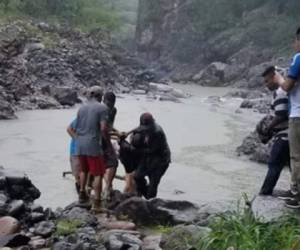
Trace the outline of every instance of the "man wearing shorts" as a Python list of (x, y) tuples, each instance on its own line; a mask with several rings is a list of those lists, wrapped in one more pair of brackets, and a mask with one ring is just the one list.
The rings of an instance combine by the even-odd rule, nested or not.
[(105, 171), (105, 166), (102, 145), (102, 140), (106, 142), (107, 148), (111, 148), (111, 143), (109, 138), (107, 124), (107, 107), (103, 104), (101, 104), (103, 93), (102, 89), (98, 86), (94, 86), (89, 89), (88, 100), (79, 110), (77, 116), (76, 129), (76, 137), (77, 145), (76, 154), (79, 156), (81, 168), (80, 179), (80, 185), (79, 202), (81, 203), (86, 202), (88, 198), (85, 189), (88, 171), (94, 178), (94, 190), (95, 196), (92, 203), (93, 210), (100, 211), (101, 207), (101, 202), (102, 182)]

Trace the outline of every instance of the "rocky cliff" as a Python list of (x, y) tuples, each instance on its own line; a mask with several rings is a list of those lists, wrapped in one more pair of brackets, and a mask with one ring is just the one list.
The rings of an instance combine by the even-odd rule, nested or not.
[(194, 82), (202, 85), (217, 86), (232, 85), (253, 88), (257, 88), (261, 82), (257, 77), (266, 65), (272, 63), (282, 66), (287, 65), (290, 55), (293, 36), (298, 24), (299, 18), (295, 11), (299, 4), (295, 1), (274, 1), (270, 0), (241, 2), (231, 1), (173, 0), (140, 0), (136, 39), (138, 52), (147, 61), (152, 63), (152, 67), (161, 70), (162, 76), (171, 78), (179, 81)]

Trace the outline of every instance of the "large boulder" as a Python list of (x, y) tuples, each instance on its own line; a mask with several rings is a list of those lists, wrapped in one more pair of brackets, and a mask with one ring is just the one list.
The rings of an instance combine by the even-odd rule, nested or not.
[(50, 91), (51, 95), (62, 105), (72, 106), (80, 102), (80, 99), (78, 97), (78, 93), (74, 88), (68, 87), (52, 87)]
[(285, 207), (285, 203), (284, 201), (272, 196), (256, 196), (251, 205), (251, 208), (253, 213), (256, 218), (261, 220), (265, 222), (275, 221), (279, 219), (281, 217), (287, 214), (292, 213), (297, 211), (289, 209)]
[(141, 250), (141, 247), (143, 243), (140, 238), (141, 236), (138, 232), (134, 231), (116, 230), (111, 230), (106, 232), (105, 232), (103, 236), (104, 245), (105, 245), (107, 249), (114, 250), (130, 249), (131, 250)]
[(18, 233), (20, 230), (20, 223), (15, 218), (7, 216), (0, 218), (0, 237)]
[[(16, 172), (12, 173), (8, 171), (4, 171), (4, 169), (0, 170), (0, 177), (3, 176), (4, 178), (5, 184), (3, 189), (4, 193), (5, 191), (10, 198), (10, 199), (21, 200), (28, 202), (31, 202), (39, 198), (41, 193), (40, 192), (32, 183), (31, 181), (24, 173), (20, 172)], [(0, 190), (1, 192), (1, 188), (0, 186)]]
[(213, 62), (193, 77), (193, 81), (201, 85), (206, 86), (224, 86), (224, 79), (225, 71), (227, 64), (220, 62)]
[(135, 223), (144, 225), (153, 224), (162, 224), (175, 225), (183, 223), (193, 223), (198, 217), (198, 208), (195, 204), (185, 201), (174, 201), (158, 199), (155, 199), (148, 201), (141, 198), (135, 197), (127, 200), (122, 203), (116, 207), (115, 212), (117, 216), (121, 218), (125, 216), (134, 221)]
[(80, 222), (81, 226), (95, 226), (97, 223), (97, 218), (90, 213), (89, 212), (89, 211), (83, 208), (78, 207), (74, 207), (69, 210), (65, 210), (62, 214), (61, 218), (69, 220), (74, 220)]

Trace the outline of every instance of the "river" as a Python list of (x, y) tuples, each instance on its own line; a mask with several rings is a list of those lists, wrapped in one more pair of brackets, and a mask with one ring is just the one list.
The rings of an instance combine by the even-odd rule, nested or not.
[[(142, 112), (150, 111), (165, 131), (172, 151), (172, 163), (163, 179), (159, 188), (159, 197), (173, 199), (185, 199), (200, 204), (209, 202), (240, 199), (243, 192), (251, 196), (258, 192), (267, 169), (265, 165), (253, 163), (244, 158), (237, 157), (235, 150), (242, 140), (254, 127), (260, 116), (254, 112), (245, 110), (241, 113), (234, 113), (241, 101), (237, 99), (223, 99), (219, 102), (208, 96), (222, 96), (229, 90), (221, 88), (208, 88), (193, 86), (180, 86), (187, 92), (192, 94), (191, 98), (186, 99), (181, 103), (163, 102), (149, 100), (143, 96), (122, 96), (118, 98), (117, 103), (118, 112), (115, 127), (124, 131), (130, 130), (138, 124), (139, 116)], [(60, 110), (49, 110), (23, 111), (18, 113), (19, 120), (0, 121), (0, 164), (9, 170), (25, 172), (41, 191), (43, 196), (37, 202), (47, 207), (63, 207), (77, 199), (72, 177), (62, 178), (62, 172), (69, 170), (69, 138), (65, 129), (76, 114), (78, 107), (70, 109)], [(287, 188), (288, 178), (288, 173), (285, 171), (279, 182), (279, 186)], [(120, 181), (116, 181), (115, 186), (122, 190), (124, 183)], [(121, 165), (118, 170), (119, 175), (125, 174)]]

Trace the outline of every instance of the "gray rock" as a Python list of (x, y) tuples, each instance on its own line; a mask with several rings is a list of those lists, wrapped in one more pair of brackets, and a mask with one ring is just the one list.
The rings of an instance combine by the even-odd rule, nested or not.
[(195, 204), (185, 201), (171, 201), (159, 199), (155, 199), (148, 201), (141, 198), (134, 197), (127, 200), (121, 203), (115, 210), (116, 215), (121, 218), (124, 216), (126, 216), (134, 221), (135, 223), (144, 225), (157, 223), (162, 224), (174, 225), (182, 223), (191, 223), (197, 219), (198, 213), (198, 208)]
[(20, 230), (20, 225), (19, 221), (12, 217), (6, 216), (0, 218), (0, 237), (2, 236), (6, 236), (18, 233)]
[(54, 243), (51, 249), (52, 250), (73, 250), (75, 245), (73, 244), (72, 244), (65, 242), (56, 242), (58, 243)]
[(146, 95), (146, 91), (145, 90), (137, 89), (138, 90), (133, 90), (132, 93), (136, 95)]
[(270, 196), (256, 196), (251, 205), (251, 208), (253, 213), (256, 218), (261, 220), (265, 222), (275, 221), (277, 220), (284, 215), (295, 212), (294, 211), (285, 207), (285, 203), (284, 201), (274, 197)]
[[(268, 163), (272, 146), (274, 142), (274, 140), (261, 136), (256, 131), (251, 133), (246, 137), (245, 137), (242, 143), (237, 149), (238, 156), (239, 155), (245, 155), (249, 156), (249, 159), (260, 163)], [(264, 123), (264, 121), (267, 121), (269, 116), (265, 116), (259, 122), (257, 126), (257, 127)], [(262, 143), (262, 140), (266, 140), (265, 144)]]
[(90, 227), (87, 227), (79, 229), (77, 233), (78, 237), (80, 240), (81, 241), (86, 242), (90, 242), (95, 239), (96, 232), (94, 228)]
[(1, 236), (0, 239), (0, 247), (17, 247), (25, 245), (27, 245), (30, 240), (30, 238), (24, 235), (20, 234), (14, 234), (6, 236)]
[(22, 213), (23, 213), (24, 209), (25, 209), (25, 205), (23, 201), (21, 200), (14, 200), (10, 202), (8, 206), (8, 214), (15, 217), (18, 216)]
[(148, 235), (150, 236), (146, 236), (143, 240), (142, 250), (162, 250), (161, 246), (160, 248), (161, 241), (161, 237), (162, 239), (161, 235)]
[(44, 247), (45, 247), (46, 243), (46, 240), (41, 238), (42, 239), (36, 239), (32, 240), (28, 243), (30, 246), (31, 247), (34, 249), (40, 249)]
[(240, 89), (235, 89), (237, 90), (233, 90), (227, 93), (224, 97), (230, 98), (234, 98), (251, 99), (256, 99), (264, 97), (266, 94), (262, 91), (256, 90), (252, 90), (252, 91)]
[(43, 207), (41, 205), (34, 203), (32, 203), (29, 208), (30, 208), (31, 212), (43, 213)]
[(57, 100), (56, 101), (53, 97), (43, 96), (34, 96), (36, 97), (31, 97), (30, 102), (35, 104), (36, 105), (38, 109), (56, 109), (61, 107)]
[(211, 231), (211, 229), (206, 227), (202, 227), (194, 225), (179, 225), (172, 229), (171, 232), (162, 236), (161, 245), (160, 243), (161, 248), (165, 250), (182, 249), (192, 249), (197, 247), (197, 245), (201, 239), (207, 236)]
[(146, 224), (154, 222), (153, 221), (152, 212), (150, 207), (149, 206), (149, 202), (141, 198), (135, 197), (128, 199), (123, 202), (116, 207), (115, 210), (116, 216), (121, 218), (124, 216), (126, 216), (131, 219), (136, 223), (142, 223)]
[(53, 95), (56, 100), (62, 105), (66, 105), (71, 106), (75, 105), (75, 104), (80, 102), (80, 99), (78, 98), (78, 94), (76, 90), (70, 87), (52, 87), (51, 90), (51, 95)]
[[(190, 202), (186, 201), (175, 201), (159, 199), (158, 198), (150, 201), (151, 206), (152, 208), (152, 212), (158, 216), (162, 214), (166, 213), (166, 219), (167, 219), (166, 223), (174, 225), (184, 223), (193, 223), (197, 219), (199, 207), (196, 205)], [(164, 218), (160, 218), (163, 220), (164, 222)]]
[(34, 233), (37, 235), (47, 238), (47, 237), (51, 236), (51, 235), (55, 230), (55, 224), (51, 221), (45, 221), (38, 223), (35, 227)]
[(158, 100), (161, 101), (168, 101), (178, 103), (182, 102), (176, 97), (171, 94), (163, 94), (159, 96), (158, 95)]
[(105, 245), (107, 249), (114, 250), (130, 249), (131, 250), (140, 250), (143, 243), (140, 239), (138, 234), (134, 234), (133, 235), (131, 231), (122, 231), (112, 230), (107, 232), (103, 235), (104, 245)]
[(34, 212), (30, 214), (30, 222), (35, 223), (43, 221), (45, 219), (45, 215), (42, 213)]
[(240, 108), (249, 109), (254, 109), (261, 113), (265, 114), (270, 112), (271, 101), (270, 98), (261, 98), (257, 99), (253, 99), (249, 100), (247, 99), (242, 102), (240, 106)]
[(7, 212), (8, 206), (7, 204), (6, 204), (8, 200), (8, 198), (4, 193), (0, 193), (0, 216), (2, 215), (6, 215), (8, 211)]
[(63, 218), (71, 220), (77, 220), (81, 222), (83, 227), (83, 225), (89, 226), (93, 226), (97, 224), (97, 218), (90, 213), (85, 209), (77, 207), (75, 207), (70, 210), (64, 211), (62, 215), (62, 219)]
[(225, 80), (224, 82), (225, 71), (227, 64), (220, 62), (214, 62), (210, 64), (200, 72), (193, 77), (193, 81), (199, 84), (206, 86), (224, 86)]

